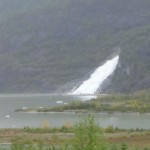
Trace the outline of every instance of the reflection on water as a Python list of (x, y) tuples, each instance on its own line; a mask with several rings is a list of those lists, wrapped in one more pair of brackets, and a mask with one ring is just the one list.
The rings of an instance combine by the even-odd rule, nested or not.
[(95, 95), (79, 95), (75, 97), (77, 97), (77, 98), (83, 101), (87, 101), (92, 99), (96, 99), (98, 97)]
[[(87, 114), (83, 114), (69, 113), (71, 112), (65, 113), (34, 113), (36, 112), (28, 113), (18, 113), (13, 111), (19, 108), (25, 108), (23, 109), (34, 107), (40, 107), (38, 108), (53, 106), (60, 105), (71, 102), (71, 101), (80, 100), (86, 100), (87, 98), (88, 97), (80, 96), (76, 96), (54, 95), (50, 95), (46, 94), (48, 95), (1, 95), (0, 98), (0, 128), (21, 128), (26, 126), (35, 127), (42, 127), (45, 120), (48, 121), (50, 126), (52, 127), (56, 127), (61, 126), (66, 123), (68, 123), (73, 124), (77, 122), (81, 119), (87, 116)], [(104, 112), (105, 113), (99, 113), (95, 114), (95, 118), (98, 123), (102, 126), (105, 127), (109, 125), (113, 125), (114, 127), (125, 128), (139, 128), (150, 129), (150, 114), (126, 113), (123, 114), (121, 113), (108, 114)], [(55, 103), (59, 101), (63, 102), (62, 104), (60, 103)]]

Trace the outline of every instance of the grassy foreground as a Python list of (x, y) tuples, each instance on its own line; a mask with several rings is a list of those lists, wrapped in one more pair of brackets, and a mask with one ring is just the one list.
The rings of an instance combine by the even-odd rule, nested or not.
[[(65, 125), (61, 128), (50, 128), (46, 126), (42, 128), (35, 128), (13, 129), (6, 129), (0, 130), (0, 143), (12, 143), (11, 147), (9, 147), (13, 150), (32, 150), (36, 149), (41, 150), (56, 150), (54, 149), (63, 150), (149, 150), (150, 148), (150, 131), (145, 131), (139, 130), (135, 131), (131, 130), (121, 130), (112, 128), (111, 126), (105, 129), (100, 128), (95, 122), (93, 116), (89, 115), (87, 119), (80, 122), (76, 125), (72, 127), (68, 124)], [(2, 147), (0, 150), (3, 149)]]

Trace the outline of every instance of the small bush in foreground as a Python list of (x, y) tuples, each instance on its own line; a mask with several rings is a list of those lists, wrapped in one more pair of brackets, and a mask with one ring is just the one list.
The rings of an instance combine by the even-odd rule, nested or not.
[(104, 139), (103, 130), (97, 125), (95, 123), (93, 115), (89, 115), (87, 120), (82, 121), (78, 124), (77, 124), (75, 128), (75, 133), (74, 131), (75, 135), (74, 142), (73, 146), (74, 150), (105, 150), (106, 148), (106, 142), (105, 144)]

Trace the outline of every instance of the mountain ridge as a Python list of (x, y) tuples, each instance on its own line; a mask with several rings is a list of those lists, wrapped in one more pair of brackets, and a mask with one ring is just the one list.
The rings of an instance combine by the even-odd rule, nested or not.
[[(150, 19), (149, 21), (150, 11), (149, 12), (150, 1), (145, 0), (141, 2), (140, 0), (113, 0), (109, 1), (99, 0), (89, 0), (85, 1), (79, 0), (75, 1), (71, 0), (53, 1), (38, 4), (35, 0), (31, 0), (32, 6), (29, 11), (26, 10), (30, 9), (26, 6), (24, 12), (20, 13), (20, 9), (12, 16), (1, 23), (0, 24), (0, 86), (0, 93), (33, 93), (64, 92), (72, 89), (77, 84), (84, 79), (97, 67), (114, 53), (116, 47), (120, 47), (120, 63), (114, 75), (110, 79), (109, 84), (104, 88), (103, 92), (130, 92), (142, 89), (149, 88), (150, 84), (149, 76), (150, 68), (148, 64), (149, 62), (149, 45)], [(16, 7), (19, 2), (16, 0), (13, 5)], [(20, 2), (21, 7), (24, 4)], [(138, 60), (142, 60), (139, 63)]]

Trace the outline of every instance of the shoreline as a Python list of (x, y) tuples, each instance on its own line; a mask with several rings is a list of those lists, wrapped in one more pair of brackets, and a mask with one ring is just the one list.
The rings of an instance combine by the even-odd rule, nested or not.
[(78, 111), (72, 110), (58, 111), (46, 111), (48, 112), (40, 111), (25, 111), (21, 110), (23, 111), (14, 111), (17, 113), (27, 113), (31, 114), (29, 113), (33, 114), (31, 113), (40, 114), (47, 114), (45, 113), (50, 114), (67, 114), (65, 113), (69, 114), (67, 113), (71, 114), (69, 113), (74, 114), (87, 114), (91, 113), (93, 114), (108, 115), (110, 114), (115, 115), (125, 115), (129, 114), (134, 115), (150, 115), (150, 113), (146, 113), (134, 112), (122, 112), (116, 111), (112, 112), (106, 111), (100, 112), (88, 111), (80, 110), (82, 111), (78, 110), (80, 111), (76, 110)]
[(29, 112), (40, 113), (38, 112), (49, 113), (47, 112), (54, 113), (70, 112), (77, 113), (104, 113), (111, 114), (122, 113), (120, 114), (128, 113), (145, 114), (150, 114), (150, 101), (149, 101), (146, 96), (144, 100), (142, 95), (138, 96), (134, 95), (109, 95), (105, 96), (91, 95), (76, 95), (76, 97), (83, 97), (83, 100), (75, 100), (69, 103), (65, 103), (65, 102), (61, 100), (56, 102), (56, 106), (41, 107), (29, 108), (20, 108), (14, 111), (17, 112)]

